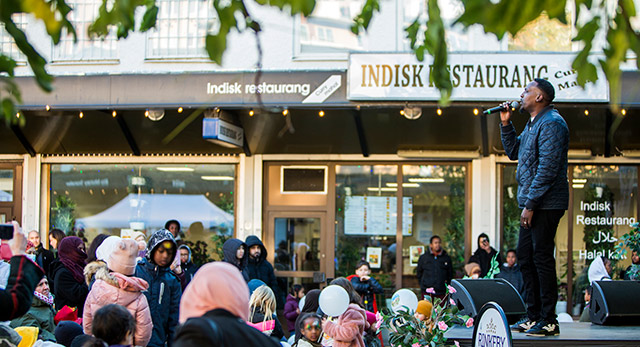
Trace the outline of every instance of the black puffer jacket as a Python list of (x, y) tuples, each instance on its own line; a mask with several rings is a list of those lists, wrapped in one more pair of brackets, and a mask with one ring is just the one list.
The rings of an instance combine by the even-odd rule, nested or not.
[(448, 255), (444, 249), (441, 254), (437, 256), (432, 253), (429, 247), (427, 247), (427, 252), (421, 255), (418, 262), (417, 271), (417, 275), (422, 291), (424, 292), (429, 288), (434, 288), (436, 295), (441, 295), (446, 293), (446, 285), (450, 283), (453, 273), (451, 258)]
[(269, 286), (278, 297), (278, 287), (273, 267), (266, 259), (267, 255), (267, 251), (262, 242), (258, 237), (253, 235), (246, 238), (246, 242), (247, 246), (247, 254), (252, 246), (257, 245), (261, 246), (261, 256), (257, 259), (252, 259), (249, 255), (248, 259), (248, 263), (243, 272), (245, 273), (249, 279), (259, 279)]
[(496, 278), (502, 278), (506, 280), (511, 283), (520, 294), (520, 295), (524, 297), (524, 284), (523, 280), (522, 273), (518, 264), (514, 264), (514, 266), (509, 268), (506, 263), (501, 266), (501, 271), (496, 276)]
[(513, 125), (501, 126), (501, 136), (503, 146), (508, 157), (512, 160), (518, 160), (517, 170), (518, 192), (517, 197), (520, 208), (526, 207), (530, 210), (541, 209), (555, 209), (566, 210), (568, 206), (569, 195), (567, 174), (568, 160), (569, 134), (568, 126), (553, 105), (549, 105), (536, 116), (533, 121), (529, 120), (520, 136), (516, 136), (516, 131)]
[[(223, 253), (224, 257), (223, 261), (231, 264), (237, 267), (242, 274), (246, 282), (250, 280), (247, 273), (244, 270), (246, 267), (248, 260), (248, 248), (245, 243), (238, 239), (233, 238), (226, 241), (223, 245)], [(236, 256), (238, 248), (244, 245), (244, 255), (242, 260), (238, 260)]]

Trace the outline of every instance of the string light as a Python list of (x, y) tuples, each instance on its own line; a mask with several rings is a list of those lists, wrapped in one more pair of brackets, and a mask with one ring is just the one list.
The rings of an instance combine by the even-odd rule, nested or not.
[(116, 110), (113, 110), (112, 115), (114, 118), (118, 115), (117, 114)]
[(84, 116), (83, 112), (81, 110), (79, 113), (79, 117), (81, 120)]
[(177, 111), (179, 112), (177, 113), (182, 113), (183, 111), (183, 107), (179, 107)]
[(149, 110), (147, 109), (144, 114), (146, 118), (147, 117), (148, 119), (149, 115)]
[(287, 108), (285, 108), (282, 112), (283, 116), (287, 116), (289, 112)]
[(50, 105), (46, 105), (45, 108), (46, 111), (50, 111), (51, 108)]
[(473, 114), (477, 116), (479, 114), (479, 110), (476, 108), (473, 109)]
[(627, 112), (626, 109), (621, 109), (621, 115), (624, 116), (625, 116)]
[(17, 118), (20, 118), (20, 112), (17, 112), (16, 115)]
[(438, 116), (441, 116), (442, 114), (443, 113), (441, 108), (437, 108), (436, 112)]
[(255, 114), (253, 109), (250, 109), (249, 114), (250, 117), (254, 116), (254, 114)]
[(589, 111), (590, 110), (586, 109), (584, 111), (585, 116), (588, 116), (589, 115)]
[(403, 115), (404, 117), (405, 111), (404, 113), (404, 109), (402, 109), (399, 111), (400, 115)]
[(324, 117), (325, 113), (323, 110), (320, 110), (318, 114), (319, 114), (319, 117)]

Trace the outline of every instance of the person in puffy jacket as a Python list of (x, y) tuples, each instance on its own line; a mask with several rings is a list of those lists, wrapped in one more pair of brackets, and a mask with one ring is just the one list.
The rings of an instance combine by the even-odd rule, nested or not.
[(247, 272), (244, 271), (247, 265), (249, 253), (247, 249), (247, 245), (239, 239), (231, 238), (226, 241), (223, 245), (223, 254), (224, 256), (223, 261), (231, 264), (238, 268), (246, 282), (250, 282), (250, 279)]
[(152, 234), (148, 241), (146, 256), (136, 266), (135, 276), (145, 280), (149, 285), (148, 290), (144, 292), (150, 309), (153, 326), (152, 336), (148, 346), (164, 346), (172, 340), (178, 323), (180, 304), (180, 300), (182, 293), (180, 281), (171, 270), (170, 266), (177, 252), (177, 246), (172, 234), (164, 228)]
[(91, 332), (94, 314), (101, 308), (110, 304), (117, 304), (126, 308), (135, 320), (135, 332), (133, 336), (134, 345), (141, 346), (146, 346), (150, 341), (153, 329), (151, 315), (146, 296), (142, 293), (150, 287), (146, 281), (134, 276), (136, 265), (136, 258), (139, 250), (137, 241), (129, 239), (121, 239), (116, 243), (112, 252), (108, 257), (105, 264), (101, 262), (91, 262), (85, 269), (86, 278), (92, 277), (89, 273), (94, 272), (95, 281), (87, 297), (83, 314), (83, 328), (85, 332)]
[(88, 294), (89, 290), (84, 277), (83, 270), (85, 266), (85, 260), (87, 256), (84, 243), (80, 238), (73, 236), (69, 236), (62, 239), (58, 247), (58, 258), (52, 262), (50, 269), (53, 280), (53, 289), (56, 309), (59, 310), (66, 306), (77, 308), (79, 317), (83, 311), (85, 301)]
[(291, 291), (288, 295), (286, 301), (284, 311), (284, 315), (287, 321), (287, 327), (290, 334), (295, 331), (295, 323), (300, 313), (299, 303), (302, 298), (305, 294), (304, 287), (299, 284), (293, 284), (291, 290)]
[(326, 335), (333, 340), (332, 347), (365, 347), (364, 337), (364, 333), (370, 326), (366, 318), (366, 312), (361, 303), (361, 299), (353, 287), (350, 281), (342, 277), (333, 280), (330, 285), (338, 285), (344, 288), (349, 295), (350, 301), (349, 305), (346, 311), (338, 317), (337, 321), (333, 322), (325, 318), (322, 321), (323, 330)]

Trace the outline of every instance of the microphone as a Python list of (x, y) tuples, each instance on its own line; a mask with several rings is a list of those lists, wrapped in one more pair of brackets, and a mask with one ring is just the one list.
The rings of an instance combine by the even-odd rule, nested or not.
[[(488, 115), (490, 114), (508, 110), (508, 108), (503, 106), (504, 105), (499, 105), (501, 106), (494, 107), (483, 111), (483, 114)], [(517, 109), (520, 107), (520, 103), (518, 101), (514, 101), (508, 106), (513, 109)]]

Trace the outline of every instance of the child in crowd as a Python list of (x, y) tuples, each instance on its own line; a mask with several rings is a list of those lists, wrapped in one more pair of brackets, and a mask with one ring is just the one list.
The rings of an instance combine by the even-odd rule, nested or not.
[(350, 276), (351, 283), (357, 292), (362, 298), (365, 309), (370, 312), (377, 312), (377, 307), (375, 298), (375, 294), (379, 294), (383, 293), (383, 288), (374, 278), (370, 276), (371, 271), (369, 262), (362, 260), (356, 265), (356, 276)]
[[(136, 322), (134, 318), (125, 307), (115, 304), (110, 304), (101, 308), (95, 312), (91, 333), (97, 338), (88, 344), (95, 347), (108, 345), (110, 347), (128, 347), (133, 346), (134, 335), (136, 328)], [(86, 342), (83, 346), (87, 346)]]
[(10, 326), (14, 328), (27, 326), (39, 328), (39, 339), (46, 341), (56, 341), (54, 335), (55, 327), (54, 320), (55, 312), (53, 308), (54, 299), (50, 292), (47, 277), (43, 277), (35, 288), (34, 295), (31, 307), (26, 314), (11, 321)]
[(420, 300), (417, 307), (416, 311), (413, 316), (419, 321), (424, 323), (424, 325), (430, 333), (434, 327), (434, 323), (432, 319), (431, 320), (433, 306), (431, 302), (427, 300)]
[[(136, 259), (139, 249), (139, 245), (135, 240), (118, 238), (106, 260), (106, 264), (99, 262), (94, 262), (85, 267), (85, 278), (96, 277), (85, 303), (83, 315), (83, 327), (86, 332), (92, 331), (92, 326), (95, 313), (101, 308), (109, 304), (123, 305), (136, 320), (136, 329), (133, 341), (137, 346), (146, 346), (151, 338), (153, 328), (151, 316), (147, 299), (143, 293), (149, 286), (146, 281), (134, 276), (136, 265)], [(94, 276), (89, 272), (94, 272)]]
[(464, 269), (468, 278), (475, 279), (481, 278), (480, 277), (482, 272), (479, 264), (474, 262), (470, 262), (464, 266)]
[(285, 336), (276, 314), (276, 299), (272, 290), (266, 285), (262, 285), (255, 290), (251, 295), (249, 302), (250, 310), (249, 321), (255, 327), (262, 331), (265, 335), (274, 337), (280, 340)]
[(135, 276), (145, 280), (149, 285), (148, 290), (144, 292), (150, 309), (153, 326), (153, 331), (148, 346), (164, 346), (166, 342), (172, 340), (178, 323), (180, 302), (182, 292), (180, 281), (170, 269), (170, 265), (175, 258), (177, 251), (177, 246), (172, 234), (168, 230), (160, 229), (150, 236), (148, 243), (146, 256), (136, 265)]
[(369, 324), (366, 319), (366, 312), (362, 306), (360, 297), (353, 287), (350, 281), (343, 277), (340, 277), (333, 280), (330, 285), (338, 285), (344, 288), (349, 295), (350, 303), (347, 309), (343, 314), (339, 316), (337, 322), (333, 322), (326, 319), (322, 319), (322, 329), (329, 339), (333, 339), (332, 347), (365, 347), (364, 336), (364, 332), (369, 328)]
[(579, 322), (591, 322), (590, 311), (590, 303), (592, 294), (593, 286), (589, 286), (585, 289), (584, 293), (585, 307), (580, 317)]
[(291, 291), (287, 297), (284, 309), (284, 315), (287, 321), (287, 327), (290, 334), (295, 331), (295, 323), (300, 313), (299, 303), (302, 298), (305, 294), (304, 288), (299, 284), (293, 284), (291, 290)]
[(323, 346), (318, 342), (322, 331), (320, 318), (316, 314), (312, 313), (304, 313), (299, 321), (300, 326), (298, 328), (301, 332), (301, 336), (294, 345), (297, 347), (319, 347)]

